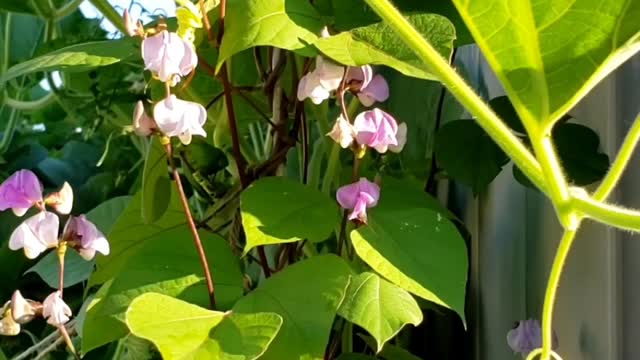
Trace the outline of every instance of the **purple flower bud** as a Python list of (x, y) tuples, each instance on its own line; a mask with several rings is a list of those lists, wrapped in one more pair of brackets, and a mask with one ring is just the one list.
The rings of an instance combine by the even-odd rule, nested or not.
[(133, 125), (134, 131), (137, 135), (142, 136), (149, 136), (156, 129), (156, 125), (154, 120), (149, 116), (145, 113), (144, 105), (142, 101), (138, 101), (134, 107), (133, 120)]
[[(516, 327), (508, 332), (507, 339), (508, 344), (515, 353), (520, 353), (525, 358), (532, 351), (542, 346), (542, 333), (539, 321), (532, 319), (527, 320), (523, 320), (516, 323)], [(555, 350), (558, 346), (558, 340), (555, 332), (553, 332), (552, 339), (552, 349)]]
[(178, 136), (183, 144), (188, 145), (191, 141), (192, 135), (198, 135), (206, 137), (206, 133), (202, 127), (207, 118), (206, 109), (198, 103), (186, 101), (178, 99), (175, 95), (172, 95), (157, 103), (154, 108), (154, 119), (159, 129), (167, 136)]
[(46, 205), (53, 207), (59, 214), (70, 214), (73, 204), (73, 191), (69, 183), (65, 182), (62, 187), (60, 191), (52, 193), (46, 196), (44, 201)]
[(367, 107), (371, 106), (376, 102), (382, 102), (388, 99), (389, 95), (389, 88), (385, 78), (378, 74), (374, 76), (371, 66), (367, 65), (359, 67), (350, 67), (347, 76), (347, 82), (351, 85), (352, 90), (356, 91), (358, 98), (363, 105)]
[(110, 247), (108, 242), (104, 235), (97, 228), (93, 223), (86, 219), (84, 215), (77, 216), (79, 217), (70, 216), (65, 226), (63, 233), (63, 239), (72, 243), (73, 247), (77, 249), (79, 254), (86, 260), (94, 259), (96, 251), (106, 255), (110, 254)]
[(63, 301), (62, 296), (60, 291), (56, 291), (45, 298), (43, 305), (43, 316), (47, 319), (47, 323), (54, 326), (61, 326), (68, 322), (71, 315), (72, 317), (72, 312), (68, 305)]
[(43, 189), (42, 185), (35, 174), (28, 170), (19, 170), (3, 182), (0, 186), (0, 212), (10, 208), (16, 216), (23, 216), (29, 208), (42, 202), (42, 193)]
[(338, 188), (336, 195), (337, 200), (341, 207), (345, 209), (352, 209), (352, 212), (348, 215), (350, 220), (357, 220), (363, 223), (367, 223), (367, 216), (366, 209), (377, 205), (380, 195), (380, 189), (378, 185), (369, 181), (365, 178), (360, 178), (360, 181)]
[[(375, 107), (373, 110), (366, 111), (358, 115), (353, 123), (357, 133), (356, 138), (359, 144), (368, 146), (374, 148), (381, 153), (385, 153), (391, 145), (396, 149), (401, 148), (405, 145), (398, 138), (398, 133), (399, 129), (396, 120), (389, 114)], [(406, 142), (406, 129), (402, 129), (405, 133), (404, 139)]]
[(42, 211), (37, 214), (27, 219), (14, 230), (9, 239), (9, 249), (14, 250), (23, 249), (27, 258), (34, 259), (49, 248), (58, 246), (58, 237), (59, 219), (53, 212)]
[(152, 71), (154, 75), (161, 81), (166, 82), (177, 83), (180, 76), (186, 76), (197, 66), (198, 58), (192, 45), (181, 38), (176, 34), (164, 30), (155, 35), (147, 38), (142, 43), (142, 55), (145, 65), (145, 69)]
[(320, 56), (316, 58), (316, 68), (311, 72), (303, 76), (300, 80), (297, 93), (298, 100), (302, 101), (307, 98), (311, 99), (313, 103), (318, 104), (329, 98), (331, 91), (338, 89), (344, 74), (344, 68), (330, 61), (325, 60)]

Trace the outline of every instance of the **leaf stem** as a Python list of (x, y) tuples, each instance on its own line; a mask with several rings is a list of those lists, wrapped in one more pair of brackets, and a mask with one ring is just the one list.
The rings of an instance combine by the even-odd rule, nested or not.
[(431, 70), (456, 98), (459, 102), (467, 108), (469, 112), (475, 116), (478, 123), (514, 161), (527, 177), (543, 192), (547, 192), (547, 185), (540, 165), (534, 156), (527, 149), (518, 137), (514, 135), (511, 131), (503, 122), (436, 50), (402, 15), (388, 0), (364, 0), (398, 35), (402, 41), (417, 54), (419, 58), (427, 64)]
[(28, 101), (24, 101), (12, 98), (6, 93), (4, 99), (5, 104), (15, 109), (25, 111), (36, 111), (50, 104), (56, 100), (56, 95), (52, 90), (42, 97), (36, 100)]
[(195, 223), (192, 216), (189, 206), (181, 181), (180, 176), (173, 159), (173, 150), (170, 142), (168, 140), (164, 146), (167, 157), (180, 198), (183, 209), (184, 209), (187, 222), (192, 234), (195, 246), (197, 250), (203, 270), (210, 301), (211, 309), (215, 309), (216, 305), (214, 285), (206, 255)]
[(79, 6), (83, 1), (84, 0), (71, 0), (62, 6), (54, 12), (53, 17), (54, 20), (60, 20), (74, 12)]
[(58, 288), (60, 293), (61, 298), (63, 294), (64, 284), (65, 260), (65, 257), (67, 249), (67, 244), (64, 240), (59, 243), (57, 250), (57, 252), (59, 263), (59, 284)]
[(602, 201), (606, 200), (615, 187), (622, 175), (640, 139), (640, 114), (638, 114), (635, 119), (630, 129), (622, 144), (617, 156), (608, 172), (597, 189), (592, 196), (595, 201)]
[(588, 196), (583, 189), (577, 188), (573, 188), (572, 193), (571, 206), (580, 214), (589, 217), (604, 224), (622, 229), (638, 232), (640, 232), (640, 212), (633, 210), (623, 208), (613, 205), (600, 202)]
[(548, 360), (551, 354), (552, 338), (552, 324), (553, 312), (557, 290), (565, 262), (573, 241), (576, 235), (576, 230), (565, 230), (559, 245), (554, 259), (545, 294), (542, 318), (542, 341), (541, 360)]

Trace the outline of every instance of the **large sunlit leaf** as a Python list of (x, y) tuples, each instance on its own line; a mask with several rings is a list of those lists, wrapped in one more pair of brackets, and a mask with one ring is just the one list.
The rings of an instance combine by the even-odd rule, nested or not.
[(228, 0), (227, 5), (227, 11), (225, 19), (225, 31), (220, 50), (220, 54), (218, 59), (217, 68), (232, 55), (249, 48), (259, 46), (272, 46), (289, 50), (299, 50), (306, 48), (316, 40), (323, 25), (318, 14), (309, 2), (296, 0)]
[(176, 190), (172, 186), (171, 198), (168, 209), (159, 220), (151, 224), (146, 224), (142, 218), (142, 191), (136, 193), (109, 232), (104, 233), (110, 242), (110, 255), (105, 257), (98, 257), (96, 263), (97, 267), (96, 272), (90, 277), (89, 285), (100, 284), (116, 276), (127, 260), (147, 243), (153, 240), (154, 236), (182, 226), (186, 227), (186, 219)]
[(138, 50), (131, 39), (126, 38), (119, 40), (113, 40), (90, 42), (67, 47), (52, 52), (23, 62), (10, 67), (0, 78), (0, 85), (9, 80), (19, 76), (35, 72), (56, 70), (71, 71), (83, 71), (102, 66), (113, 64), (121, 61), (135, 54)]
[[(405, 75), (425, 79), (435, 79), (428, 68), (409, 47), (405, 45), (391, 28), (386, 23), (378, 23), (368, 26), (357, 28), (326, 38), (320, 38), (315, 43), (316, 47), (325, 55), (340, 63), (351, 66), (372, 65), (385, 65), (393, 68)], [(423, 34), (446, 59), (450, 57), (455, 37), (455, 29), (449, 20), (441, 15), (428, 14), (412, 15), (407, 17), (417, 30)]]
[(155, 293), (148, 293), (135, 298), (132, 302), (126, 314), (126, 321), (132, 333), (137, 336), (152, 341), (158, 348), (164, 359), (170, 360), (177, 359), (253, 360), (258, 358), (266, 349), (277, 333), (282, 323), (282, 318), (274, 313), (241, 314), (212, 311), (168, 296)]
[(168, 208), (171, 194), (171, 182), (168, 176), (166, 154), (158, 137), (152, 137), (148, 147), (143, 171), (142, 190), (142, 216), (146, 224), (150, 224), (161, 218), (164, 213)]
[(410, 208), (402, 210), (387, 210), (373, 208), (370, 213), (368, 225), (359, 227), (351, 232), (351, 240), (358, 255), (377, 272), (400, 287), (420, 297), (456, 311), (464, 321), (464, 308), (467, 271), (467, 253), (464, 241), (453, 224), (444, 216), (425, 208)]
[(336, 202), (318, 190), (283, 177), (268, 177), (258, 181), (241, 194), (242, 221), (247, 237), (245, 253), (255, 246), (280, 243), (293, 242), (305, 239), (314, 242), (323, 241), (330, 235), (338, 221), (338, 210)]
[(351, 272), (346, 262), (334, 255), (323, 255), (307, 259), (288, 267), (274, 275), (252, 292), (238, 301), (231, 311), (235, 313), (247, 313), (270, 312), (279, 314), (284, 320), (280, 331), (260, 360), (295, 360), (304, 359), (308, 360), (323, 359), (332, 325), (338, 308), (345, 295)]
[[(178, 298), (202, 306), (209, 306), (209, 297), (197, 251), (193, 247), (191, 233), (185, 226), (153, 235), (138, 252), (128, 258), (112, 281), (107, 282), (88, 308), (84, 324), (82, 343), (83, 351), (88, 351), (127, 335), (128, 329), (125, 323), (125, 312), (134, 298), (145, 292), (154, 292)], [(210, 233), (201, 232), (200, 235), (205, 251), (208, 255), (209, 264), (215, 284), (216, 304), (219, 310), (228, 310), (243, 293), (243, 280), (238, 259), (233, 254), (226, 240)]]
[(339, 315), (365, 329), (373, 336), (377, 344), (377, 353), (381, 350), (384, 344), (398, 333), (404, 325), (409, 324), (417, 325), (421, 323), (423, 318), (421, 310), (414, 298), (403, 289), (381, 278), (376, 273), (365, 272), (354, 277), (348, 287), (345, 298), (338, 311)]
[(461, 15), (492, 68), (499, 77), (515, 107), (525, 123), (541, 123), (547, 125), (557, 120), (576, 104), (597, 82), (640, 49), (640, 2), (633, 0), (540, 0), (536, 1), (522, 0), (453, 0)]

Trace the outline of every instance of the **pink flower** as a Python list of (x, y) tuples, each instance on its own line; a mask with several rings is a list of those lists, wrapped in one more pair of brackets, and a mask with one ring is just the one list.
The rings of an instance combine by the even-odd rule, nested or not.
[(365, 178), (361, 178), (358, 182), (343, 186), (338, 189), (336, 196), (338, 202), (343, 209), (352, 209), (352, 211), (348, 218), (351, 220), (357, 220), (363, 223), (367, 223), (367, 216), (366, 209), (377, 205), (380, 195), (380, 189), (378, 185), (369, 181)]
[(399, 128), (395, 119), (389, 114), (377, 108), (359, 114), (354, 121), (354, 125), (357, 134), (356, 138), (359, 144), (368, 146), (374, 148), (381, 153), (385, 153), (390, 147), (395, 150), (402, 149), (406, 140), (406, 126), (402, 130), (404, 134), (399, 134), (405, 136), (398, 137)]
[(47, 323), (54, 326), (61, 326), (68, 322), (71, 315), (72, 317), (72, 312), (68, 305), (63, 301), (60, 291), (57, 291), (47, 296), (43, 303), (43, 316), (47, 319)]
[(152, 71), (154, 75), (160, 80), (164, 82), (170, 82), (174, 84), (178, 82), (180, 77), (188, 75), (197, 65), (198, 59), (195, 51), (192, 45), (181, 38), (176, 34), (164, 30), (153, 36), (146, 38), (142, 43), (142, 55), (145, 65), (145, 69)]
[(154, 120), (145, 112), (144, 105), (142, 101), (138, 101), (134, 107), (133, 120), (133, 125), (134, 131), (137, 135), (142, 136), (148, 136), (152, 134), (156, 127)]
[(19, 170), (3, 182), (0, 186), (0, 212), (10, 208), (16, 216), (21, 216), (25, 214), (29, 208), (42, 202), (42, 193), (43, 189), (42, 185), (35, 174), (28, 170)]
[(131, 17), (128, 11), (129, 10), (125, 8), (123, 14), (123, 21), (125, 26), (126, 34), (133, 37), (138, 36), (142, 36), (144, 32), (142, 25), (143, 24), (139, 21), (136, 23)]
[(400, 153), (403, 149), (406, 143), (407, 139), (407, 127), (406, 123), (402, 123), (398, 125), (398, 130), (396, 134), (397, 143), (399, 144), (395, 145), (390, 145), (388, 146), (388, 150), (393, 152), (396, 153)]
[(159, 129), (167, 136), (178, 136), (183, 144), (187, 145), (191, 143), (192, 135), (198, 135), (206, 137), (206, 133), (202, 127), (207, 118), (206, 109), (198, 103), (181, 100), (176, 97), (172, 95), (157, 103), (154, 108), (154, 115), (155, 121)]
[(300, 80), (297, 93), (298, 100), (302, 101), (309, 97), (314, 104), (319, 104), (329, 98), (331, 92), (335, 90), (340, 86), (344, 73), (344, 67), (323, 59), (320, 55), (316, 59), (316, 68), (311, 72), (303, 76)]
[(335, 141), (340, 144), (342, 148), (346, 148), (350, 146), (355, 138), (356, 134), (355, 129), (341, 114), (337, 119), (331, 131), (325, 135), (332, 137), (331, 138)]
[(109, 243), (103, 234), (97, 228), (93, 223), (86, 219), (84, 215), (77, 216), (79, 217), (70, 216), (65, 226), (63, 233), (63, 239), (72, 243), (73, 247), (77, 249), (79, 254), (86, 260), (94, 259), (96, 251), (101, 253), (104, 255), (108, 255), (110, 251)]
[(62, 187), (60, 191), (49, 194), (45, 199), (44, 203), (52, 207), (60, 214), (70, 214), (73, 204), (73, 191), (70, 185), (66, 181)]
[(389, 95), (389, 88), (385, 78), (378, 74), (374, 76), (371, 66), (367, 65), (359, 67), (350, 67), (347, 76), (347, 82), (349, 82), (352, 89), (356, 91), (358, 98), (363, 105), (368, 107), (372, 105), (376, 102), (382, 102), (388, 99)]
[[(508, 344), (515, 353), (520, 353), (525, 358), (532, 351), (542, 346), (542, 334), (540, 324), (538, 320), (530, 319), (528, 320), (523, 320), (516, 323), (516, 327), (508, 332), (507, 339)], [(552, 336), (552, 349), (557, 349), (558, 345), (558, 340), (555, 331)]]
[(53, 212), (42, 211), (37, 214), (27, 219), (14, 230), (9, 239), (9, 249), (14, 250), (23, 249), (27, 258), (34, 259), (49, 248), (57, 247), (58, 243), (58, 235), (59, 219)]

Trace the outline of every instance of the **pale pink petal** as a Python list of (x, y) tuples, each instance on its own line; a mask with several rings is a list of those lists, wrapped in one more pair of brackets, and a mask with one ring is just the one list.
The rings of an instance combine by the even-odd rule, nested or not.
[(320, 56), (316, 58), (316, 67), (314, 72), (318, 78), (320, 84), (325, 90), (329, 92), (337, 89), (340, 85), (345, 71), (343, 66), (336, 64), (329, 60), (326, 60)]
[(81, 215), (77, 217), (71, 216), (66, 223), (63, 236), (65, 240), (71, 242), (75, 248), (84, 259), (89, 260), (94, 258), (96, 250), (104, 255), (108, 255), (110, 250), (108, 242), (104, 235), (92, 222), (87, 219), (85, 215)]
[(33, 259), (37, 257), (43, 252), (52, 247), (56, 247), (58, 243), (58, 232), (59, 222), (58, 218), (54, 213), (43, 211), (27, 219), (14, 230), (10, 237), (9, 244), (9, 249), (14, 250), (23, 249), (25, 254), (29, 259)]
[(62, 187), (60, 191), (49, 194), (44, 201), (48, 205), (52, 207), (60, 214), (70, 214), (73, 204), (73, 191), (69, 183), (65, 182)]
[(133, 127), (136, 134), (140, 136), (148, 136), (152, 134), (156, 127), (153, 119), (147, 115), (145, 111), (143, 101), (138, 101), (134, 107), (133, 120)]
[(47, 296), (43, 303), (43, 315), (49, 324), (55, 326), (61, 326), (68, 322), (71, 315), (72, 317), (72, 312), (68, 305), (63, 301), (60, 291), (57, 291)]
[(331, 131), (326, 135), (328, 136), (341, 145), (342, 148), (348, 148), (352, 143), (356, 134), (355, 129), (341, 114), (336, 121)]
[(202, 126), (206, 120), (207, 116), (206, 109), (201, 105), (197, 103), (177, 99), (174, 94), (157, 103), (154, 108), (154, 117), (159, 128), (166, 136), (178, 136), (186, 145), (190, 140), (192, 135), (207, 136)]
[(185, 49), (184, 54), (185, 54), (181, 62), (180, 67), (180, 73), (182, 76), (186, 76), (194, 70), (198, 63), (198, 58), (195, 50), (192, 44), (186, 41), (182, 40), (183, 41), (183, 45)]
[(25, 299), (22, 295), (18, 289), (13, 294), (11, 300), (11, 315), (16, 322), (20, 324), (25, 324), (29, 322), (35, 318), (38, 314), (41, 309), (41, 304), (38, 303), (32, 300)]
[(398, 125), (398, 128), (396, 136), (397, 140), (397, 145), (389, 145), (389, 150), (393, 152), (398, 153), (402, 151), (406, 143), (407, 139), (407, 131), (408, 131), (406, 123), (402, 123)]
[(357, 219), (366, 224), (367, 218), (366, 209), (377, 205), (380, 195), (380, 189), (378, 185), (369, 181), (365, 178), (361, 178), (358, 182), (346, 185), (338, 189), (336, 196), (338, 202), (342, 208), (353, 210), (349, 216), (350, 221), (351, 220)]
[(398, 131), (398, 126), (395, 119), (387, 113), (379, 109), (375, 109), (363, 112), (357, 116), (354, 122), (354, 126), (357, 134), (356, 138), (359, 144), (368, 146), (374, 148), (381, 153), (385, 153), (389, 145), (398, 145), (397, 133)]
[(385, 79), (380, 75), (375, 75), (370, 83), (365, 87), (361, 89), (357, 95), (360, 101), (363, 105), (367, 107), (372, 105), (376, 102), (382, 102), (388, 99), (389, 95), (389, 90), (388, 85)]
[(146, 38), (142, 43), (142, 56), (145, 64), (145, 68), (153, 72), (158, 79), (164, 82), (171, 81), (175, 75), (180, 75), (186, 49), (184, 45), (184, 41), (176, 34), (163, 30), (157, 34)]

